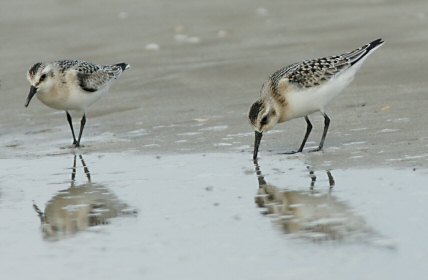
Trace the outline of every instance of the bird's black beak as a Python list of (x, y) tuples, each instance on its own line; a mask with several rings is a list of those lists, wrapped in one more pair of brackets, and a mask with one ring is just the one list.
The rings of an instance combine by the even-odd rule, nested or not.
[(259, 146), (262, 138), (262, 132), (255, 131), (255, 141), (254, 145), (253, 160), (256, 160), (257, 158)]
[(36, 87), (32, 86), (31, 85), (30, 91), (27, 98), (25, 105), (25, 107), (29, 107), (28, 106), (31, 100), (37, 92), (38, 89)]

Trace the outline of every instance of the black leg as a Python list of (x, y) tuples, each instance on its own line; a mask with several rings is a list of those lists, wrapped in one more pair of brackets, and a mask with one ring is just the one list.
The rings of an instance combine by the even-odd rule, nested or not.
[(66, 111), (67, 118), (69, 125), (70, 126), (73, 138), (73, 145), (76, 145), (77, 141), (76, 140), (74, 131), (72, 121), (71, 115), (67, 112), (69, 111)]
[(82, 135), (84, 127), (86, 122), (86, 118), (85, 114), (84, 114), (81, 120), (80, 130), (79, 135), (79, 137), (76, 144), (75, 143), (75, 147), (79, 147), (80, 146), (80, 142)]
[(314, 152), (322, 150), (327, 133), (329, 126), (330, 122), (330, 118), (324, 113), (323, 112), (324, 120), (324, 129), (321, 141), (318, 148), (310, 151), (310, 152)]
[(304, 138), (298, 151), (298, 152), (302, 152), (306, 142), (309, 136), (313, 126), (312, 125), (308, 117), (309, 116), (305, 116), (305, 119), (307, 124), (307, 128)]
[(309, 116), (305, 116), (305, 118), (307, 125), (307, 129), (303, 140), (297, 152), (296, 151), (286, 152), (282, 154), (294, 154), (300, 152), (302, 152), (306, 142), (308, 138), (313, 127), (308, 117)]

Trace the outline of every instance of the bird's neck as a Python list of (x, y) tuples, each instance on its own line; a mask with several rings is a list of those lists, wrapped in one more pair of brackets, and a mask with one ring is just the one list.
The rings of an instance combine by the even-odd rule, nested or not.
[(287, 101), (284, 97), (271, 96), (268, 101), (270, 105), (275, 111), (278, 116), (279, 116), (278, 121), (279, 124), (288, 120), (287, 115), (288, 102)]

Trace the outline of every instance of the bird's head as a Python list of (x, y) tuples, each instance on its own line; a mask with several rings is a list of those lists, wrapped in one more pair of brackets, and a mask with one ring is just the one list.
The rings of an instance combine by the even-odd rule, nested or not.
[(276, 111), (274, 107), (265, 100), (261, 99), (253, 103), (250, 108), (249, 115), (249, 122), (253, 127), (255, 131), (255, 141), (253, 159), (257, 159), (258, 148), (260, 144), (263, 132), (270, 130), (274, 125), (278, 123), (279, 119), (279, 115)]
[(54, 72), (52, 66), (39, 62), (31, 66), (27, 73), (27, 79), (31, 85), (30, 90), (25, 105), (27, 108), (32, 98), (38, 93), (48, 92), (55, 84), (54, 78), (53, 80)]
[(279, 120), (279, 116), (273, 106), (264, 100), (260, 99), (253, 103), (251, 107), (249, 113), (249, 120), (255, 131), (262, 132), (260, 133), (270, 130), (273, 126), (277, 124)]

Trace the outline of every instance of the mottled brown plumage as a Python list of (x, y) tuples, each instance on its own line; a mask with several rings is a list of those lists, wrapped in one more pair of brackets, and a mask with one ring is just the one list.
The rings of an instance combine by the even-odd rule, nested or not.
[[(308, 115), (313, 113), (319, 111), (324, 115), (325, 123), (323, 135), (319, 147), (314, 151), (318, 151), (322, 149), (330, 121), (324, 110), (325, 106), (336, 96), (342, 92), (350, 83), (353, 79), (355, 74), (369, 54), (383, 44), (383, 39), (378, 39), (355, 50), (339, 55), (307, 60), (297, 63), (292, 64), (277, 71), (270, 75), (263, 85), (261, 91), (261, 97), (251, 106), (249, 114), (249, 119), (256, 132), (256, 137), (255, 144), (260, 143), (263, 131), (267, 131), (273, 127), (278, 123), (284, 122), (296, 118), (305, 117), (307, 125), (307, 130), (303, 141), (297, 152), (301, 152), (312, 129), (312, 125), (309, 120)], [(255, 147), (253, 157), (256, 158), (258, 147)]]

